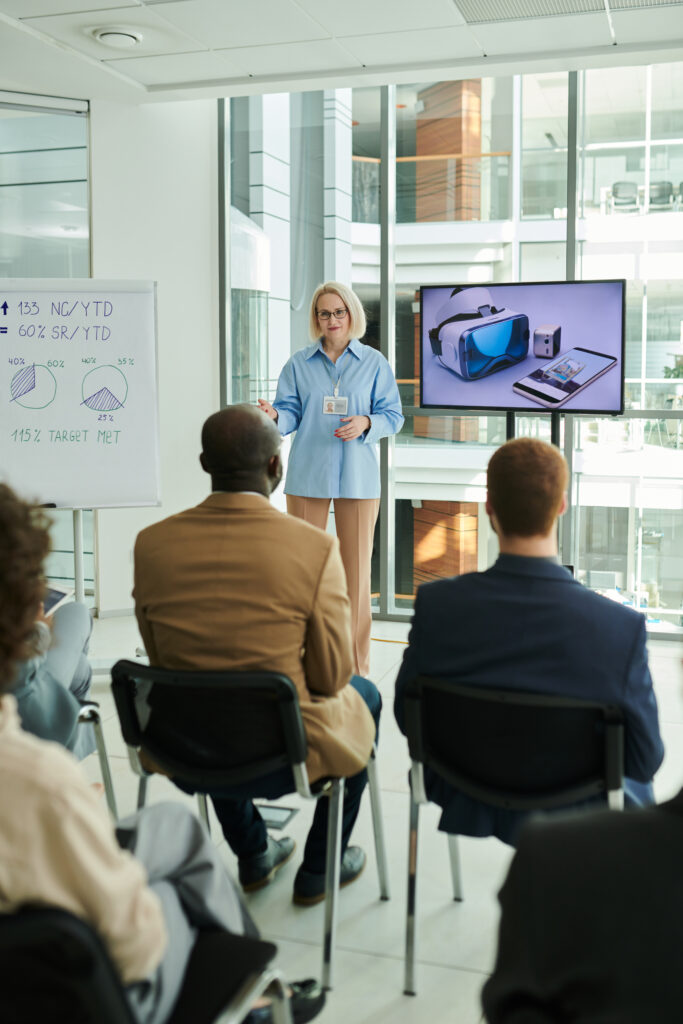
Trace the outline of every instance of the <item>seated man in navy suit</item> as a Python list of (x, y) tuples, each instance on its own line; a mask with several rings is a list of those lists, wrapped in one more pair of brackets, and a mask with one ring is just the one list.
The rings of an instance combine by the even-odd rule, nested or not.
[[(567, 506), (568, 471), (565, 460), (555, 447), (529, 437), (507, 442), (493, 454), (488, 466), (486, 510), (499, 541), (500, 553), (495, 565), (486, 571), (433, 582), (419, 587), (408, 647), (396, 682), (395, 716), (404, 733), (403, 694), (408, 683), (420, 674), (486, 687), (536, 692), (616, 704), (623, 709), (625, 720), (625, 804), (653, 803), (651, 780), (663, 758), (656, 702), (647, 661), (645, 619), (640, 613), (613, 602), (581, 586), (558, 561), (556, 525)], [(428, 797), (442, 808), (440, 830), (474, 836), (494, 835), (512, 845), (525, 813), (496, 808), (464, 796), (433, 774), (425, 772)]]

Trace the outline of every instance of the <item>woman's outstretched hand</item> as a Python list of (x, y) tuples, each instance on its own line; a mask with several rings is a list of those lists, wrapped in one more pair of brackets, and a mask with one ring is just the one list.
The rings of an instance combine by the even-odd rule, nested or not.
[(257, 401), (260, 409), (270, 418), (276, 422), (278, 418), (278, 414), (270, 402), (260, 398)]

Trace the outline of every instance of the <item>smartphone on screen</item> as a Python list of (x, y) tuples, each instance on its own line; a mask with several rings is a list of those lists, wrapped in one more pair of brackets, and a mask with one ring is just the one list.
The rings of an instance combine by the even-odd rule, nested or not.
[(550, 408), (558, 408), (616, 365), (617, 357), (578, 347), (569, 350), (549, 363), (540, 367), (513, 384), (513, 391), (522, 396)]

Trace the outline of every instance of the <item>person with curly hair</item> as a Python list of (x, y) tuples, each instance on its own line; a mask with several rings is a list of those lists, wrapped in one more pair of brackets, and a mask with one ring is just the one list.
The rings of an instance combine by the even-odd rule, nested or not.
[[(86, 655), (93, 621), (87, 606), (77, 602), (61, 605), (49, 619), (43, 613), (44, 582), (42, 564), (49, 549), (49, 521), (41, 510), (22, 504), (5, 484), (2, 488), (0, 498), (4, 511), (13, 518), (17, 545), (10, 551), (7, 537), (3, 537), (1, 551), (3, 573), (8, 580), (20, 579), (23, 561), (31, 567), (32, 575), (25, 585), (34, 587), (32, 620), (25, 635), (22, 654), (15, 659), (11, 689), (16, 699), (23, 728), (41, 738), (59, 741), (80, 760), (95, 750), (95, 738), (91, 725), (78, 723), (81, 703), (87, 699), (93, 672)], [(0, 620), (3, 624), (12, 611), (3, 600)]]
[[(190, 810), (179, 803), (159, 803), (113, 825), (106, 810), (89, 785), (72, 755), (57, 744), (43, 741), (21, 729), (15, 696), (9, 691), (19, 662), (32, 652), (35, 616), (43, 595), (42, 563), (49, 546), (48, 524), (43, 514), (16, 497), (7, 485), (0, 485), (0, 780), (0, 913), (11, 913), (26, 905), (56, 906), (77, 915), (92, 926), (103, 941), (125, 987), (131, 1009), (140, 1024), (165, 1024), (173, 1010), (198, 931), (210, 927), (258, 937), (258, 933), (204, 828)], [(292, 982), (290, 1000), (294, 1021), (303, 1024), (318, 1014), (326, 998), (316, 981)], [(246, 1020), (259, 1024), (271, 1020), (270, 1006), (254, 1008)]]
[(0, 483), (0, 519), (2, 526), (0, 539), (0, 685), (12, 684), (16, 674), (17, 663), (27, 659), (36, 652), (32, 648), (36, 615), (42, 603), (45, 586), (42, 566), (50, 545), (47, 519), (41, 510), (32, 508), (19, 500), (7, 485)]

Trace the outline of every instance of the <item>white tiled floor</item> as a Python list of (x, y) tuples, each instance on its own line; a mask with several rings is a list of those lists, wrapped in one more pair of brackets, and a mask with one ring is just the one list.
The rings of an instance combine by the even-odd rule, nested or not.
[[(376, 622), (373, 627), (371, 675), (382, 693), (384, 704), (378, 760), (392, 889), (390, 902), (379, 901), (368, 800), (364, 800), (353, 840), (368, 851), (368, 867), (359, 881), (341, 893), (335, 987), (319, 1020), (322, 1024), (415, 1024), (419, 1022), (480, 1024), (480, 988), (494, 960), (498, 917), (497, 898), (512, 852), (496, 840), (460, 839), (466, 900), (458, 905), (450, 898), (446, 838), (436, 833), (438, 810), (431, 806), (422, 811), (418, 901), (418, 996), (402, 995), (402, 977), (408, 813), (406, 745), (395, 724), (392, 711), (394, 682), (409, 627), (400, 624)], [(249, 907), (264, 935), (278, 942), (280, 962), (288, 978), (320, 975), (322, 906), (302, 910), (291, 903), (291, 889), (298, 862), (296, 853), (272, 886), (247, 898)], [(650, 662), (659, 704), (667, 756), (654, 784), (658, 800), (667, 799), (683, 785), (683, 697), (680, 644), (660, 642), (650, 644)], [(135, 808), (136, 781), (129, 769), (110, 692), (107, 672), (96, 672), (92, 694), (101, 704), (120, 815), (127, 814)], [(140, 642), (133, 617), (97, 620), (90, 652), (95, 664), (103, 667), (122, 657), (133, 657)], [(289, 796), (280, 803), (301, 808), (286, 830), (302, 846), (310, 820), (311, 805)], [(194, 801), (160, 777), (151, 780), (149, 800), (178, 799), (194, 807)], [(212, 830), (228, 868), (235, 871), (235, 858), (221, 839), (217, 822)], [(100, 777), (95, 754), (83, 762), (89, 778)]]

